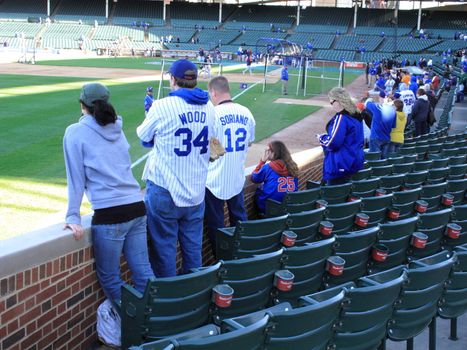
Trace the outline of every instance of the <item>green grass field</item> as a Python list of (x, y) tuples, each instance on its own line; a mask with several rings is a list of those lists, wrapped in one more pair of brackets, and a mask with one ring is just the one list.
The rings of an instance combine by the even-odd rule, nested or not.
[[(19, 75), (0, 75), (0, 102), (2, 107), (0, 137), (0, 240), (48, 225), (62, 221), (66, 206), (66, 184), (62, 148), (62, 139), (65, 128), (78, 120), (80, 113), (78, 101), (80, 89), (83, 83), (93, 79), (84, 79), (60, 77), (46, 77)], [(315, 111), (320, 107), (270, 103), (280, 96), (280, 81), (272, 91), (262, 95), (262, 85), (258, 83), (235, 101), (249, 107), (254, 114), (257, 124), (256, 138), (258, 142)], [(131, 146), (131, 156), (134, 161), (147, 151), (140, 146), (135, 130), (144, 117), (143, 102), (145, 87), (151, 84), (157, 90), (158, 82), (121, 83), (117, 79), (100, 80), (108, 85), (111, 91), (111, 101), (120, 115), (124, 117), (124, 129)], [(240, 83), (232, 83), (232, 95), (240, 93)], [(139, 178), (143, 168), (143, 163), (134, 169), (135, 178)], [(81, 60), (80, 65), (96, 66), (95, 60)], [(84, 213), (90, 211), (89, 204), (85, 203), (82, 208)], [(109, 68), (111, 60), (98, 60)], [(123, 68), (124, 61), (119, 59), (114, 62)], [(53, 61), (53, 64), (62, 65), (73, 63)], [(206, 88), (206, 83), (201, 83), (200, 88)]]

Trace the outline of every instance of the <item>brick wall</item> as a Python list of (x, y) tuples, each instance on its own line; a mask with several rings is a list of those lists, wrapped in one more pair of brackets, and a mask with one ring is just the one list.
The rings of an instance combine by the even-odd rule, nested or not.
[[(96, 278), (93, 255), (88, 232), (88, 238), (76, 243), (69, 236), (63, 237), (62, 227), (58, 225), (47, 230), (52, 238), (23, 250), (18, 250), (13, 254), (0, 254), (0, 350), (16, 350), (89, 349), (96, 340), (96, 309), (103, 300), (103, 293)], [(293, 156), (300, 168), (300, 189), (304, 188), (307, 180), (317, 180), (321, 179), (322, 163), (322, 154), (320, 149), (312, 149)], [(247, 177), (245, 188), (245, 201), (250, 219), (256, 217), (253, 198), (256, 187)], [(209, 244), (206, 240), (203, 249), (203, 263), (208, 265), (214, 262)], [(29, 235), (18, 237), (13, 245), (20, 246), (26, 245)], [(129, 280), (129, 273), (122, 259), (125, 280)], [(30, 237), (39, 236), (35, 231)], [(51, 231), (58, 231), (54, 235)]]

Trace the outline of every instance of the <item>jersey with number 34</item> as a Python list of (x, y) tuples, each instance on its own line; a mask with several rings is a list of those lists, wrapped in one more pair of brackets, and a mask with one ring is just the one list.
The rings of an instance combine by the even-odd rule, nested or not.
[(147, 179), (169, 191), (175, 204), (180, 207), (188, 207), (200, 204), (204, 198), (209, 159), (209, 137), (217, 137), (214, 131), (214, 118), (215, 114), (214, 107), (211, 102), (203, 105), (189, 104), (179, 97), (171, 96), (154, 102), (145, 120), (137, 129), (137, 134), (142, 141), (148, 142), (153, 141), (155, 145), (147, 161)]
[(245, 178), (244, 171), (244, 167), (249, 145), (255, 138), (255, 120), (249, 109), (236, 103), (228, 102), (219, 105), (215, 107), (216, 114), (215, 121), (215, 132), (226, 151), (225, 155), (216, 161), (209, 164), (209, 169), (206, 187), (218, 198), (223, 200), (227, 200), (240, 193), (244, 186)]

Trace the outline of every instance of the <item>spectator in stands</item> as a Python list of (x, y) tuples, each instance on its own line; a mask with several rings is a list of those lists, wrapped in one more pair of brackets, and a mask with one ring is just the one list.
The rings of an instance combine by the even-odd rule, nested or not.
[(258, 164), (251, 175), (251, 181), (262, 185), (257, 188), (256, 193), (256, 202), (259, 212), (265, 214), (266, 199), (273, 199), (281, 202), (287, 192), (294, 192), (298, 190), (298, 166), (293, 160), (288, 149), (282, 141), (271, 141), (268, 145)]
[(288, 89), (288, 84), (289, 76), (288, 69), (286, 64), (285, 63), (281, 71), (282, 90), (283, 95), (287, 95)]
[(457, 89), (456, 96), (456, 103), (462, 103), (464, 100), (464, 88), (465, 90), (464, 82), (460, 82)]
[(404, 105), (403, 110), (408, 120), (406, 125), (409, 125), (411, 121), (411, 116), (413, 104), (415, 103), (416, 99), (416, 98), (412, 91), (408, 88), (407, 84), (403, 83), (402, 82), (399, 86), (399, 91), (400, 97), (399, 97), (403, 102)]
[(326, 126), (326, 134), (317, 135), (324, 152), (323, 175), (323, 181), (328, 185), (340, 184), (349, 181), (351, 175), (363, 168), (364, 158), (363, 148), (364, 144), (364, 134), (361, 114), (358, 111), (348, 92), (344, 88), (334, 87), (328, 94), (331, 105), (335, 113)]
[(392, 129), (395, 125), (396, 113), (394, 106), (388, 103), (384, 100), (386, 96), (383, 90), (379, 94), (374, 96), (374, 100), (369, 99), (365, 102), (365, 106), (372, 114), (372, 119), (370, 139), (370, 152), (380, 152), (382, 160), (386, 158), (390, 141), (390, 134)]
[[(244, 195), (243, 191), (245, 180), (245, 162), (249, 147), (255, 139), (255, 120), (249, 109), (232, 101), (230, 89), (228, 80), (221, 75), (212, 79), (208, 85), (209, 94), (214, 105), (216, 114), (214, 125), (217, 135), (223, 135), (222, 143), (226, 146), (226, 154), (218, 160), (209, 163), (205, 199), (206, 208), (205, 216), (207, 222), (208, 234), (215, 254), (215, 237), (217, 228), (224, 227), (224, 206), (227, 202), (230, 226), (235, 227), (238, 221), (243, 221), (248, 218), (244, 204)], [(225, 123), (225, 119), (227, 115), (241, 116), (236, 121)], [(239, 142), (233, 143), (230, 136), (242, 134), (243, 142)]]
[(428, 116), (430, 111), (430, 107), (429, 103), (428, 98), (424, 89), (420, 87), (417, 91), (417, 100), (414, 105), (412, 109), (412, 118), (414, 122), (415, 126), (415, 136), (419, 136), (428, 133)]
[(82, 115), (79, 121), (66, 129), (63, 142), (68, 188), (68, 208), (65, 221), (65, 228), (71, 229), (76, 240), (81, 239), (85, 233), (81, 224), (80, 208), (84, 192), (90, 201), (94, 212), (91, 223), (91, 229), (97, 276), (107, 298), (114, 303), (121, 299), (121, 288), (124, 284), (120, 276), (120, 257), (123, 252), (128, 263), (136, 289), (143, 293), (148, 279), (154, 277), (148, 258), (146, 220), (146, 211), (139, 184), (134, 178), (130, 168), (131, 162), (128, 143), (122, 129), (122, 118), (118, 116), (109, 101), (110, 92), (103, 84), (91, 83), (83, 86), (80, 96), (80, 104)]
[(409, 90), (410, 89), (416, 96), (417, 91), (419, 87), (419, 84), (417, 82), (417, 78), (416, 76), (412, 76), (410, 80)]
[(396, 109), (396, 125), (392, 130), (390, 136), (391, 140), (389, 148), (387, 153), (392, 153), (397, 152), (404, 142), (404, 132), (407, 121), (407, 117), (403, 110), (405, 104), (399, 99), (394, 100), (394, 105)]
[(395, 83), (395, 81), (391, 74), (388, 74), (387, 76), (387, 80), (385, 82), (385, 91), (387, 95), (391, 94), (393, 90)]
[(366, 84), (369, 88), (370, 86), (369, 74), (370, 70), (370, 64), (368, 61), (366, 64), (365, 70)]

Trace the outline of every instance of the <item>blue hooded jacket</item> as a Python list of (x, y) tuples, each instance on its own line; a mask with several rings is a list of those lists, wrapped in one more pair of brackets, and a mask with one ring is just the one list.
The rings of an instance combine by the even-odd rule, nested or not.
[(284, 67), (281, 71), (281, 80), (288, 81), (289, 79), (289, 75), (288, 70)]
[(390, 134), (392, 130), (395, 126), (396, 120), (396, 111), (394, 107), (390, 105), (386, 104), (381, 104), (370, 101), (367, 101), (365, 105), (366, 109), (372, 113), (372, 118), (370, 139), (377, 139), (383, 141), (390, 141)]
[(409, 86), (409, 89), (413, 92), (416, 97), (417, 95), (417, 91), (419, 87), (417, 83), (417, 78), (414, 76), (411, 77), (411, 82)]
[(342, 111), (341, 113), (337, 113), (328, 123), (326, 127), (327, 134), (321, 135), (319, 139), (325, 153), (325, 157), (323, 167), (323, 180), (328, 180), (341, 178), (355, 173), (363, 168), (364, 160), (363, 145), (364, 147), (364, 137), (362, 121), (357, 119)]

